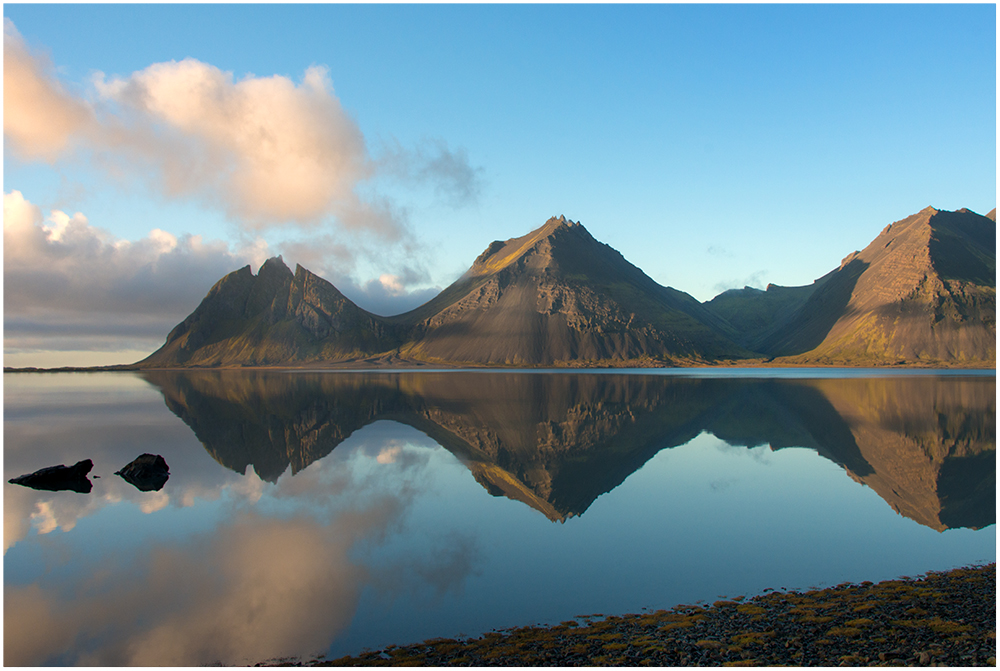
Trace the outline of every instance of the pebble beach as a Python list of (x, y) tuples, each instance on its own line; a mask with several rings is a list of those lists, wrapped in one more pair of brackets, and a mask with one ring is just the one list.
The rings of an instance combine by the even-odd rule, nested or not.
[(996, 593), (995, 563), (874, 583), (844, 584), (824, 589), (801, 592), (770, 592), (753, 597), (718, 601), (710, 605), (679, 605), (669, 610), (621, 615), (589, 614), (548, 627), (523, 627), (492, 632), (470, 639), (435, 639), (412, 645), (397, 646), (336, 659), (324, 659), (271, 661), (270, 665), (344, 666), (922, 666), (996, 666)]

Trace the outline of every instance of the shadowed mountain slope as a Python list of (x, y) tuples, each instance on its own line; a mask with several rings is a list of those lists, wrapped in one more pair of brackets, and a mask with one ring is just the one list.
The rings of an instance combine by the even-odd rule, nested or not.
[(294, 275), (278, 257), (266, 260), (255, 277), (247, 266), (224, 277), (212, 288), (195, 311), (171, 331), (162, 347), (137, 365), (141, 367), (260, 365), (327, 360), (335, 361), (380, 352), (400, 344), (402, 332), (398, 327), (386, 323), (384, 319), (363, 310), (346, 298), (330, 283), (297, 265)]
[(739, 341), (747, 347), (788, 362), (860, 365), (895, 363), (947, 363), (955, 365), (996, 365), (995, 293), (996, 285), (996, 221), (964, 209), (953, 213), (929, 208), (888, 226), (863, 250), (845, 257), (840, 267), (807, 287), (786, 288), (769, 286), (766, 293), (751, 289), (722, 294), (707, 304), (740, 331)]
[(919, 364), (965, 366), (996, 365), (995, 293), (996, 221), (965, 210), (946, 212), (930, 208), (887, 227), (868, 247), (845, 258), (840, 267), (807, 286), (728, 291), (703, 305), (685, 292), (659, 285), (612, 248), (594, 239), (583, 226), (559, 216), (525, 236), (491, 243), (466, 274), (420, 308), (394, 317), (378, 317), (356, 306), (329, 283), (297, 265), (294, 275), (279, 258), (268, 259), (255, 277), (248, 266), (221, 279), (192, 314), (170, 332), (163, 347), (135, 365), (139, 368), (324, 364), (350, 362), (421, 362), (462, 365), (558, 366), (667, 366), (731, 361), (765, 355), (782, 362), (845, 365)]
[(728, 290), (705, 303), (707, 307), (723, 317), (737, 332), (735, 338), (738, 343), (753, 351), (761, 351), (762, 343), (772, 338), (788, 324), (813, 294), (833, 273), (816, 280), (813, 284), (799, 287), (787, 287), (769, 284), (764, 291), (750, 287)]
[(544, 226), (523, 237), (492, 243), (465, 275), (424, 306), (394, 319), (416, 325), (413, 343), (401, 349), (401, 355), (433, 361), (482, 364), (544, 365), (580, 362), (700, 360), (751, 355), (726, 337), (735, 333), (731, 327), (688, 294), (658, 284), (609, 246), (595, 240), (583, 226), (561, 217), (549, 219)]
[(376, 357), (458, 364), (562, 365), (695, 362), (751, 356), (726, 336), (736, 334), (732, 327), (689, 295), (658, 284), (608, 246), (597, 241), (579, 224), (555, 217), (527, 236), (491, 244), (465, 275), (428, 303), (407, 314), (386, 318), (367, 313), (345, 297), (331, 284), (298, 266), (294, 276), (279, 258), (268, 259), (255, 277), (248, 266), (221, 279), (194, 312), (170, 333), (163, 347), (136, 365), (140, 367), (272, 365), (359, 360)]

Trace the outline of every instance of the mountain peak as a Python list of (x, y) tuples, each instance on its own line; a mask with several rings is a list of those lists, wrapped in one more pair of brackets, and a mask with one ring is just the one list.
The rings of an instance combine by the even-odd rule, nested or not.
[(563, 215), (549, 218), (542, 226), (523, 236), (502, 241), (498, 240), (492, 242), (482, 254), (477, 258), (467, 276), (478, 276), (490, 274), (500, 271), (513, 263), (544, 241), (551, 240), (564, 231), (569, 231), (585, 233), (590, 237), (583, 225), (568, 219)]
[(570, 227), (580, 226), (580, 222), (575, 222), (561, 214), (557, 217), (552, 217), (546, 222), (546, 226), (552, 224), (556, 226), (564, 225)]
[(581, 223), (567, 218), (562, 214), (557, 217), (551, 217), (538, 231), (546, 231), (546, 236), (550, 236), (560, 229), (576, 229), (585, 230)]
[(260, 267), (257, 274), (258, 278), (274, 277), (281, 278), (291, 278), (293, 273), (284, 262), (282, 256), (280, 255), (267, 259)]
[[(785, 311), (784, 321), (747, 321), (745, 343), (768, 355), (800, 357), (799, 362), (814, 361), (830, 364), (842, 361), (859, 362), (995, 362), (995, 222), (970, 211), (952, 212), (929, 207), (886, 227), (868, 246), (845, 257), (839, 268), (816, 281), (807, 296), (807, 287), (796, 288), (807, 300)], [(755, 307), (745, 303), (725, 306), (724, 318), (740, 318)]]

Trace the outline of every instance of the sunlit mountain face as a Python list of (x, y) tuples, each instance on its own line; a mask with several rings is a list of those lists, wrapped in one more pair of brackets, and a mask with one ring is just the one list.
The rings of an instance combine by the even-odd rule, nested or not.
[(839, 267), (806, 286), (730, 290), (703, 304), (676, 288), (661, 286), (608, 245), (597, 240), (578, 222), (555, 216), (524, 236), (491, 243), (464, 275), (424, 305), (399, 316), (379, 317), (357, 307), (329, 282), (298, 266), (294, 273), (278, 258), (269, 259), (254, 276), (249, 265), (220, 278), (196, 310), (170, 332), (162, 348), (136, 364), (137, 368), (288, 365), (333, 365), (359, 361), (398, 366), (401, 362), (488, 366), (667, 366), (757, 360), (844, 366), (899, 365), (990, 368), (996, 361), (995, 220), (966, 210), (951, 212), (928, 208), (888, 226), (863, 249), (847, 255)]

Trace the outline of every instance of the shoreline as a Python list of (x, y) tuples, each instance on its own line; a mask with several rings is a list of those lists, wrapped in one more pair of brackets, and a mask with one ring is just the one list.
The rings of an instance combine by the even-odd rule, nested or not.
[(995, 362), (974, 362), (962, 365), (948, 362), (844, 363), (829, 363), (752, 360), (705, 363), (690, 363), (682, 365), (654, 364), (644, 361), (626, 361), (609, 364), (599, 362), (575, 364), (517, 365), (512, 364), (478, 365), (410, 360), (386, 361), (363, 359), (337, 362), (304, 362), (299, 364), (149, 367), (126, 364), (88, 367), (68, 366), (52, 368), (24, 367), (3, 367), (3, 373), (55, 373), (78, 372), (87, 373), (165, 371), (289, 371), (304, 372), (345, 371), (395, 371), (406, 372), (424, 370), (495, 370), (580, 371), (593, 370), (610, 371), (623, 369), (682, 370), (801, 369), (806, 368), (833, 369), (883, 370), (996, 370)]
[(417, 644), (394, 646), (335, 659), (271, 660), (256, 666), (776, 666), (996, 666), (996, 562), (879, 582), (847, 583), (819, 590), (779, 592), (717, 601), (711, 605), (678, 605), (671, 609), (641, 614), (581, 616), (552, 627), (530, 626), (490, 632), (472, 639), (431, 639)]

